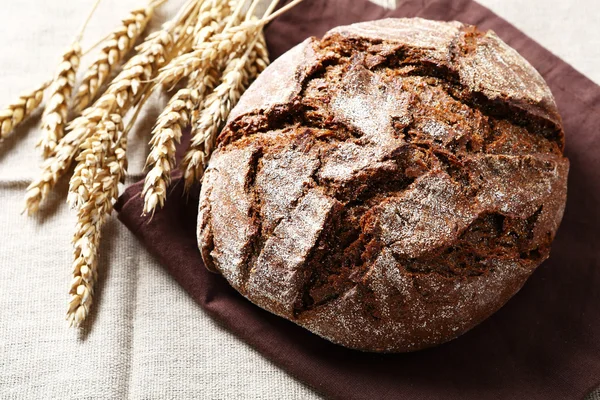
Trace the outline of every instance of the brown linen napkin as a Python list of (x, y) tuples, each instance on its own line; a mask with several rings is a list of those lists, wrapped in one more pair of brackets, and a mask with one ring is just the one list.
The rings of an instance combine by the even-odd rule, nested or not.
[(164, 210), (156, 214), (151, 222), (142, 216), (141, 183), (129, 187), (117, 205), (119, 217), (159, 260), (208, 314), (287, 372), (328, 397), (340, 399), (579, 399), (600, 383), (600, 210), (597, 206), (600, 193), (600, 88), (505, 21), (471, 0), (404, 1), (395, 11), (385, 10), (363, 0), (307, 0), (271, 24), (266, 31), (269, 48), (274, 58), (311, 34), (319, 36), (333, 26), (386, 17), (421, 17), (433, 19), (456, 20), (478, 25), (481, 29), (492, 29), (530, 61), (548, 81), (563, 117), (567, 140), (567, 154), (571, 163), (567, 209), (549, 259), (533, 275), (522, 290), (496, 314), (463, 336), (442, 346), (414, 353), (390, 355), (361, 353), (332, 344), (284, 319), (275, 316), (250, 303), (229, 286), (221, 276), (209, 272), (204, 268), (196, 243), (197, 197), (185, 200), (177, 178)]

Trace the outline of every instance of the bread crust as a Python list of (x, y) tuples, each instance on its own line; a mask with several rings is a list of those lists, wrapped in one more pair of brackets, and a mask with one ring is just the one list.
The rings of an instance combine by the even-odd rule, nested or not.
[(458, 22), (440, 22), (416, 18), (379, 20), (332, 29), (320, 40), (311, 37), (278, 59), (258, 77), (232, 112), (205, 173), (199, 204), (198, 243), (207, 268), (222, 274), (236, 290), (256, 304), (340, 345), (365, 351), (388, 352), (412, 351), (443, 343), (462, 334), (496, 311), (521, 288), (528, 277), (547, 256), (564, 211), (569, 163), (563, 155), (564, 133), (554, 98), (541, 76), (528, 62), (495, 35)]

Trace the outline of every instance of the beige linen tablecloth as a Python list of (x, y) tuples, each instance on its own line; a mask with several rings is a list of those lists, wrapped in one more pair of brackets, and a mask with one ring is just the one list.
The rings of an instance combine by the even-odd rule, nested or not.
[[(209, 319), (120, 223), (112, 219), (104, 233), (99, 284), (90, 327), (82, 330), (68, 329), (64, 320), (71, 261), (70, 242), (75, 219), (64, 203), (67, 182), (62, 183), (38, 218), (21, 216), (24, 188), (37, 173), (40, 157), (34, 146), (38, 135), (33, 124), (26, 124), (0, 146), (0, 399), (110, 399), (193, 398), (222, 399), (304, 399), (319, 398), (311, 390), (288, 376)], [(1, 0), (2, 30), (0, 50), (0, 106), (10, 103), (22, 91), (31, 89), (53, 73), (58, 55), (69, 45), (92, 4), (93, 0)], [(570, 63), (593, 80), (600, 84), (600, 3), (596, 0), (566, 2), (562, 0), (479, 0), (484, 4)], [(86, 33), (84, 49), (116, 26), (127, 11), (144, 4), (144, 0), (103, 0)], [(147, 150), (147, 132), (166, 99), (159, 96), (153, 98), (132, 134), (129, 183), (139, 179)], [(155, 26), (174, 13), (183, 0), (171, 0), (158, 10)], [(376, 0), (393, 7), (394, 0)], [(600, 400), (600, 393), (589, 398)]]

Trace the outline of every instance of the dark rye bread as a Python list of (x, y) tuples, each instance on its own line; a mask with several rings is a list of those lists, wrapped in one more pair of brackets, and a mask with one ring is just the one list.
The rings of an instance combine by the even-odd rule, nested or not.
[(458, 22), (437, 22), (420, 19), (389, 19), (335, 28), (321, 40), (310, 38), (275, 61), (245, 93), (221, 134), (202, 184), (198, 228), (199, 246), (207, 268), (221, 273), (238, 291), (254, 303), (336, 343), (359, 350), (388, 352), (411, 351), (442, 343), (460, 335), (492, 314), (517, 292), (539, 264), (547, 258), (565, 206), (568, 160), (563, 157), (564, 139), (560, 116), (548, 87), (532, 66), (491, 32), (482, 32)]

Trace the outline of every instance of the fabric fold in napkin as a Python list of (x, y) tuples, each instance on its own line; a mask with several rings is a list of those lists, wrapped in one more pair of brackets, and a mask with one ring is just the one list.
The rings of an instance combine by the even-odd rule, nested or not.
[(118, 216), (209, 315), (287, 372), (329, 398), (346, 399), (541, 399), (581, 399), (600, 383), (600, 211), (597, 205), (600, 198), (600, 88), (505, 21), (471, 0), (402, 1), (397, 10), (386, 10), (363, 0), (307, 0), (270, 24), (266, 31), (268, 45), (273, 59), (310, 35), (319, 36), (334, 26), (387, 17), (418, 17), (446, 20), (457, 20), (494, 30), (502, 39), (515, 48), (539, 70), (551, 87), (564, 121), (567, 144), (566, 154), (571, 164), (566, 212), (549, 258), (533, 275), (518, 294), (496, 314), (460, 338), (438, 347), (414, 353), (386, 355), (363, 353), (335, 345), (250, 303), (229, 286), (221, 276), (209, 272), (204, 268), (196, 242), (197, 197), (182, 197), (182, 186), (176, 177), (165, 208), (157, 213), (151, 221), (142, 216), (141, 182), (128, 188), (117, 204)]

